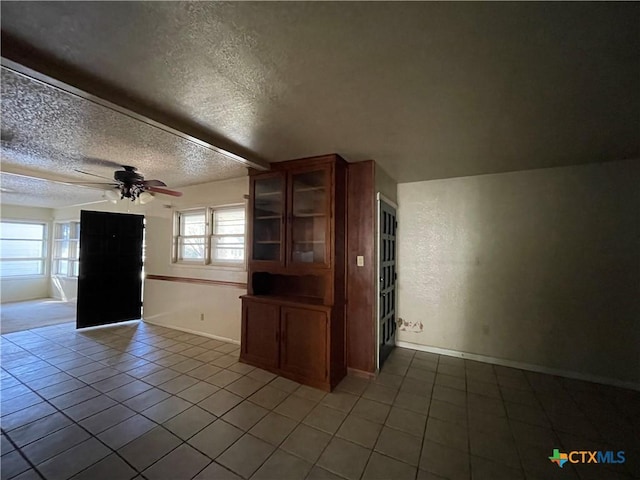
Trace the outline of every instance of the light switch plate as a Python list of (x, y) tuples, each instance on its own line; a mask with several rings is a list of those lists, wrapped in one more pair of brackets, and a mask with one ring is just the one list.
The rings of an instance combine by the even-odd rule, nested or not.
[(364, 256), (357, 256), (357, 266), (359, 267), (363, 267), (364, 265)]

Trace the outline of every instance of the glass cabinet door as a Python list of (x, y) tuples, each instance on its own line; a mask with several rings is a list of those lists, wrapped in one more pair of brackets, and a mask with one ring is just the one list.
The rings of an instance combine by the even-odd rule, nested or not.
[(291, 263), (316, 264), (328, 264), (327, 253), (329, 209), (328, 205), (329, 169), (324, 168), (312, 171), (291, 174), (291, 218), (290, 223), (291, 241), (289, 258)]
[(283, 214), (285, 206), (284, 189), (284, 175), (255, 178), (253, 192), (253, 234), (252, 259), (256, 261), (267, 261), (282, 262), (282, 250), (284, 239), (282, 230)]

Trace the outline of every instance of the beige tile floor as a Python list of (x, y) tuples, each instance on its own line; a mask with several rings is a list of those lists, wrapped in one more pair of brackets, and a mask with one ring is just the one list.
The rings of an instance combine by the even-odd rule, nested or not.
[[(409, 350), (396, 349), (374, 382), (348, 376), (331, 395), (238, 362), (238, 346), (141, 322), (81, 332), (74, 331), (73, 323), (2, 335), (1, 479), (192, 479), (444, 479), (624, 479), (640, 477), (640, 393), (633, 391)], [(554, 450), (624, 450), (628, 461), (622, 465), (593, 464), (556, 466), (547, 459)]]

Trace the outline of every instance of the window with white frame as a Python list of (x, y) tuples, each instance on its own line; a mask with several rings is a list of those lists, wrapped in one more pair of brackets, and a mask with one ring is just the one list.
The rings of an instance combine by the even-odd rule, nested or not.
[(44, 275), (45, 271), (45, 262), (47, 255), (47, 246), (46, 242), (47, 224), (43, 222), (15, 221), (1, 221), (0, 226), (0, 276), (5, 277)]
[(240, 266), (244, 265), (245, 249), (245, 206), (227, 206), (223, 207), (202, 208), (176, 212), (174, 224), (174, 244), (173, 261), (179, 263), (187, 263), (210, 265), (223, 265)]
[(79, 239), (80, 223), (76, 221), (70, 221), (72, 222), (56, 223), (54, 227), (52, 270), (52, 274), (57, 276), (78, 277), (79, 263), (78, 257), (79, 253)]
[(212, 217), (211, 252), (211, 263), (231, 263), (240, 264), (244, 262), (245, 242), (245, 207), (235, 207), (233, 208), (224, 208), (212, 209)]
[(199, 209), (179, 212), (178, 211), (176, 224), (177, 228), (176, 242), (177, 250), (175, 257), (177, 262), (188, 262), (205, 263), (206, 258), (207, 228), (207, 209)]

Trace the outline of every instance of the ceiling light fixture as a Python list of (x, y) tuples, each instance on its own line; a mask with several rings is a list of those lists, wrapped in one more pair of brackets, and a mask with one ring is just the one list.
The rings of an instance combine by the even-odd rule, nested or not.
[(115, 190), (106, 190), (104, 194), (105, 198), (114, 204), (126, 198), (129, 199), (137, 205), (144, 205), (150, 203), (155, 199), (154, 195), (146, 191), (142, 188), (136, 185), (131, 186), (123, 185), (120, 188), (120, 194)]
[(145, 191), (143, 191), (139, 196), (137, 199), (141, 205), (144, 205), (149, 203), (153, 201), (155, 197), (150, 193)]

